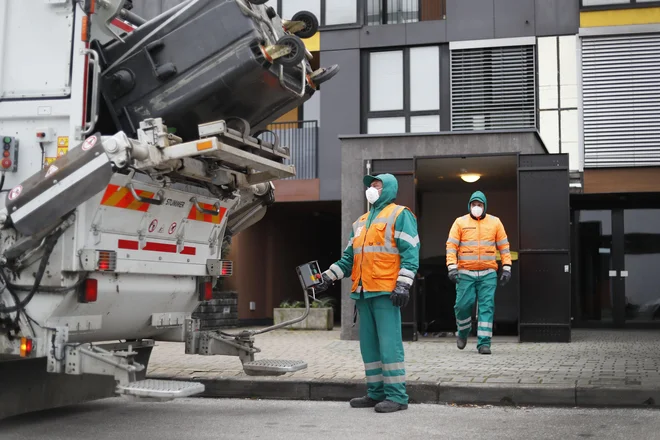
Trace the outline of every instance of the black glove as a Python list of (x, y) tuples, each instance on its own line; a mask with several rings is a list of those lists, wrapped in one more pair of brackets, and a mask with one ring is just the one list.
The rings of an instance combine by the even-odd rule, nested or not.
[(502, 270), (502, 272), (500, 278), (500, 286), (504, 286), (509, 282), (511, 277), (511, 273), (510, 269), (507, 265), (506, 268)]
[(402, 308), (408, 304), (410, 298), (409, 293), (410, 286), (406, 284), (401, 282), (397, 282), (396, 286), (393, 292), (391, 293), (390, 298), (394, 306)]
[(333, 283), (331, 279), (326, 273), (322, 274), (321, 283), (314, 287), (315, 293), (321, 293), (327, 290)]
[(458, 280), (458, 270), (454, 268), (455, 269), (449, 269), (448, 276), (448, 277), (452, 283), (457, 284)]

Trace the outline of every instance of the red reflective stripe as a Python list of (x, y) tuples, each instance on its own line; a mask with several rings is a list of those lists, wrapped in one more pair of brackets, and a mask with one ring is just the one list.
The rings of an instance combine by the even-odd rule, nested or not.
[[(145, 246), (142, 250), (145, 251), (149, 251), (167, 253), (177, 253), (177, 245), (173, 244), (151, 242), (147, 242)], [(118, 242), (118, 249), (140, 250), (138, 241), (124, 240), (120, 239)], [(185, 255), (196, 255), (196, 247), (187, 246), (179, 253)]]
[(112, 20), (111, 24), (117, 27), (126, 32), (132, 32), (135, 28), (132, 26), (116, 18)]
[(118, 242), (118, 248), (121, 249), (138, 250), (139, 248), (139, 244), (137, 241), (127, 240), (121, 240), (121, 238)]

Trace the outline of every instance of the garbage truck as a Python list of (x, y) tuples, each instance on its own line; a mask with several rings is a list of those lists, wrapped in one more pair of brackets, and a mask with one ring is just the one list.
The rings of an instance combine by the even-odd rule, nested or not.
[(318, 31), (318, 19), (305, 10), (286, 20), (263, 0), (186, 0), (149, 21), (131, 12), (134, 0), (3, 0), (0, 11), (0, 265), (0, 418), (117, 395), (141, 399), (167, 400), (204, 393), (203, 383), (146, 379), (149, 356), (157, 341), (181, 341), (186, 354), (236, 356), (248, 375), (280, 375), (306, 368), (305, 361), (259, 359), (254, 337), (278, 327), (249, 331), (201, 328), (192, 311), (210, 300), (219, 278), (232, 275), (233, 265), (221, 251), (226, 240), (259, 221), (274, 201), (274, 181), (296, 176), (289, 150), (268, 127), (276, 118), (301, 105), (338, 72), (339, 66), (312, 68), (312, 57), (302, 41)]

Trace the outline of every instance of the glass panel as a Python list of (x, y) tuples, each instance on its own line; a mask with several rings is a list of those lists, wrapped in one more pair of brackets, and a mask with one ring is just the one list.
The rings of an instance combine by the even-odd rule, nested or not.
[(403, 110), (403, 51), (389, 51), (387, 52), (376, 52), (370, 54), (370, 111)]
[(439, 46), (433, 46), (429, 47), (410, 48), (410, 99), (411, 111), (436, 110), (440, 108), (440, 87)]
[(394, 134), (405, 133), (405, 117), (391, 117), (389, 118), (372, 118), (368, 120), (368, 134)]
[(357, 22), (357, 5), (356, 0), (331, 0), (326, 2), (326, 6), (325, 25), (345, 24)]
[(290, 20), (297, 12), (305, 10), (313, 13), (317, 18), (320, 23), (321, 19), (321, 4), (320, 0), (282, 0), (282, 18)]
[(578, 73), (577, 66), (577, 36), (564, 36), (559, 37), (560, 49), (560, 82), (561, 108), (578, 108), (577, 83)]
[(631, 0), (582, 0), (583, 7), (584, 6), (596, 6), (603, 5), (622, 4), (626, 4), (631, 2)]
[(559, 153), (559, 112), (555, 110), (540, 110), (540, 135), (550, 154)]
[(440, 131), (440, 115), (431, 115), (429, 116), (414, 116), (410, 118), (411, 123), (410, 132), (413, 133), (431, 133)]
[(558, 65), (557, 42), (556, 37), (538, 38), (538, 55), (539, 109), (554, 109), (558, 108)]
[(627, 321), (635, 321), (660, 322), (660, 284), (655, 276), (656, 272), (660, 266), (660, 209), (636, 209), (634, 210), (624, 210), (625, 256), (624, 270), (628, 272), (628, 276), (624, 277), (625, 282), (626, 311), (625, 315)]
[(577, 264), (579, 268), (578, 300), (576, 302), (577, 309), (574, 313), (583, 321), (602, 321), (613, 322), (613, 312), (612, 308), (613, 300), (612, 278), (609, 273), (613, 266), (611, 251), (611, 242), (612, 226), (610, 209), (601, 211), (581, 211), (577, 213), (579, 219), (578, 248)]
[(381, 4), (382, 0), (366, 0), (367, 8), (367, 25), (377, 25), (382, 24), (382, 6)]
[(578, 110), (561, 110), (561, 153), (569, 153), (569, 162), (570, 170), (573, 171), (579, 170), (580, 161), (579, 150), (579, 133), (578, 118), (579, 120)]

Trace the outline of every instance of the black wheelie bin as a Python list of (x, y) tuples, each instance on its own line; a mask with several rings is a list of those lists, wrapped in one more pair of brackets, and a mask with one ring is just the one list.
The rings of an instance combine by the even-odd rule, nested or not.
[[(198, 124), (241, 117), (249, 123), (252, 132), (262, 128), (290, 110), (303, 104), (315, 91), (310, 64), (305, 55), (304, 43), (296, 36), (287, 32), (280, 17), (260, 0), (189, 0), (145, 23), (123, 38), (124, 42), (114, 40), (104, 45), (96, 41), (91, 45), (99, 52), (102, 69), (100, 86), (105, 107), (102, 111), (109, 112), (116, 130), (122, 130), (129, 136), (134, 137), (141, 120), (159, 117), (185, 141), (198, 139)], [(265, 49), (280, 46), (290, 47), (288, 55), (278, 57)]]

